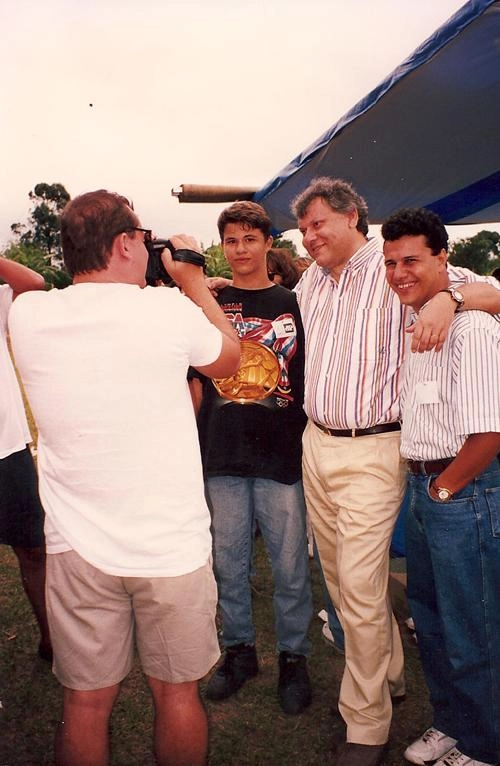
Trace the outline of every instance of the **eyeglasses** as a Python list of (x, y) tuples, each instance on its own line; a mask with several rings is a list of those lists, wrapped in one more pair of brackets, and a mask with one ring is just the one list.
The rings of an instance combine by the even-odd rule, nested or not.
[(117, 234), (123, 233), (127, 233), (135, 231), (143, 232), (144, 236), (143, 241), (146, 246), (151, 243), (153, 238), (152, 235), (152, 230), (140, 227), (128, 227)]
[(144, 238), (143, 240), (145, 244), (150, 243), (152, 240), (152, 230), (140, 227), (130, 227), (124, 231), (128, 232), (131, 231), (136, 231), (143, 232), (144, 234)]

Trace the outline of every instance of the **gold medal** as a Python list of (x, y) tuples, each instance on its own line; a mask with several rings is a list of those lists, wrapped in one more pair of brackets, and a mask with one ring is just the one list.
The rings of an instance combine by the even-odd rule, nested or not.
[(278, 384), (280, 372), (278, 361), (274, 353), (263, 344), (253, 341), (242, 340), (241, 345), (241, 365), (237, 372), (231, 377), (219, 379), (213, 379), (214, 386), (222, 398), (241, 403), (263, 400), (272, 394)]

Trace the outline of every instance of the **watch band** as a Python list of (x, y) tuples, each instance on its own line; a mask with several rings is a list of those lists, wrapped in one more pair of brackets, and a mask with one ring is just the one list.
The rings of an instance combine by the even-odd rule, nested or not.
[(450, 501), (453, 495), (453, 492), (447, 488), (438, 486), (434, 479), (431, 485), (435, 492), (440, 502), (446, 502)]
[(449, 293), (452, 299), (456, 303), (456, 307), (455, 311), (457, 311), (463, 306), (464, 302), (464, 298), (462, 293), (457, 289), (451, 286), (443, 289), (438, 292), (445, 292)]

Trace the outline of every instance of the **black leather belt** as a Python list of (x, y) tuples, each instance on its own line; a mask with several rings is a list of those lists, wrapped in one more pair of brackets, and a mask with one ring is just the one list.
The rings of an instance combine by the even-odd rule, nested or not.
[(388, 432), (397, 431), (401, 430), (401, 426), (399, 422), (395, 422), (373, 426), (369, 428), (355, 429), (331, 429), (323, 425), (313, 421), (317, 428), (318, 428), (323, 432), (329, 435), (337, 437), (356, 437), (368, 435), (373, 435)]
[(445, 458), (440, 460), (422, 461), (408, 460), (408, 468), (411, 473), (417, 475), (423, 475), (440, 474), (455, 458)]

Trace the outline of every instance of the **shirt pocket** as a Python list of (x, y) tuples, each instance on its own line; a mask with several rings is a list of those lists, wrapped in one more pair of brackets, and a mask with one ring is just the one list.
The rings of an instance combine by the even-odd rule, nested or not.
[(367, 308), (359, 309), (354, 312), (354, 320), (352, 328), (352, 336), (348, 339), (353, 350), (359, 350), (360, 357), (363, 361), (383, 365), (390, 356), (402, 357), (404, 339), (399, 318), (395, 316), (392, 309), (385, 307), (378, 308)]

